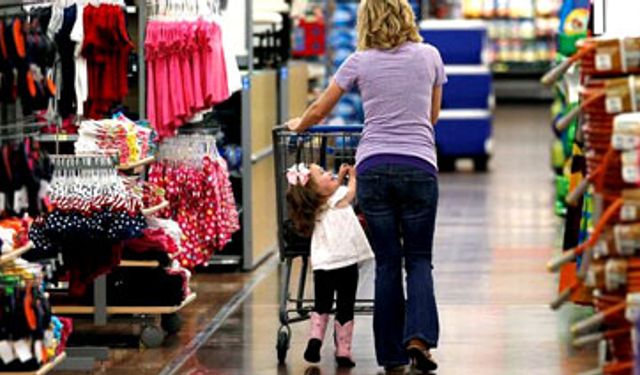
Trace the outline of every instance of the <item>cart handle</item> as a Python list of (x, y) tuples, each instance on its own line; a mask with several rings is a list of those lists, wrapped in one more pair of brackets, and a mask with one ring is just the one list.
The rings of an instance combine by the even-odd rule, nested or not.
[[(328, 133), (339, 132), (352, 133), (361, 132), (365, 125), (359, 124), (353, 125), (317, 125), (312, 127), (308, 129), (304, 132), (298, 134), (319, 133)], [(279, 125), (275, 127), (272, 129), (275, 131), (287, 130), (286, 125)]]

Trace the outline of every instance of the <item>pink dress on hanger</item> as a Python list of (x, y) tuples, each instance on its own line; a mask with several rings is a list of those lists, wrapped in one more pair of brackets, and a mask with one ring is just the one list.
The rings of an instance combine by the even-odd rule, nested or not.
[(201, 46), (198, 42), (199, 25), (199, 21), (189, 23), (189, 39), (192, 46), (192, 54), (190, 59), (192, 70), (192, 87), (193, 93), (192, 97), (193, 101), (193, 108), (196, 112), (205, 108), (204, 97), (202, 85), (202, 63), (201, 65), (202, 55)]
[(181, 26), (179, 22), (168, 23), (169, 40), (169, 68), (170, 82), (171, 84), (169, 92), (174, 110), (173, 119), (171, 124), (174, 130), (180, 126), (185, 122), (187, 115), (184, 99), (183, 86), (181, 81), (182, 73), (181, 75), (180, 55), (184, 44), (180, 34)]
[(170, 126), (174, 117), (172, 104), (171, 106), (169, 73), (168, 68), (168, 42), (166, 26), (166, 22), (156, 22), (156, 35), (155, 44), (157, 52), (156, 54), (157, 58), (155, 62), (155, 71), (156, 83), (155, 87), (157, 108), (160, 120), (158, 124), (158, 130), (162, 137), (168, 137), (174, 134)]
[(155, 23), (151, 20), (147, 25), (146, 36), (144, 44), (145, 48), (145, 55), (147, 74), (147, 117), (149, 122), (159, 135), (160, 134), (159, 127), (159, 119), (157, 115), (156, 108), (155, 69), (156, 51), (154, 47), (155, 29)]
[(209, 83), (212, 85), (211, 89), (213, 101), (213, 105), (218, 104), (228, 99), (230, 95), (227, 77), (227, 71), (223, 45), (222, 34), (220, 26), (213, 21), (210, 25), (211, 34), (210, 39), (212, 55), (212, 65), (207, 67), (213, 75), (213, 80)]
[(195, 109), (193, 97), (193, 92), (192, 69), (190, 61), (193, 54), (194, 44), (190, 34), (190, 23), (185, 21), (180, 24), (180, 33), (183, 46), (180, 56), (180, 61), (181, 75), (180, 79), (182, 84), (183, 93), (184, 97), (184, 101), (187, 118), (191, 118), (194, 114), (196, 109)]
[(213, 52), (211, 42), (212, 31), (211, 30), (211, 23), (201, 19), (198, 22), (197, 42), (201, 49), (201, 60), (200, 58), (202, 76), (201, 83), (204, 103), (204, 107), (207, 108), (213, 106), (213, 83), (214, 77), (212, 73), (213, 59)]

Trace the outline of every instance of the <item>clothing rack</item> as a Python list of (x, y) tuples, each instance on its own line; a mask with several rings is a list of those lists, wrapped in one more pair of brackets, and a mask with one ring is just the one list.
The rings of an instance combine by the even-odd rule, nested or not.
[(32, 123), (27, 122), (23, 123), (19, 123), (0, 126), (0, 142), (7, 141), (19, 140), (31, 137), (37, 136), (40, 132), (40, 128), (47, 125), (41, 123), (31, 122)]
[(44, 5), (53, 3), (53, 0), (11, 0), (6, 2), (0, 3), (0, 9), (9, 8), (21, 7), (33, 5)]
[[(53, 306), (52, 311), (57, 314), (93, 316), (93, 324), (98, 327), (105, 326), (112, 320), (116, 319), (120, 320), (124, 319), (131, 324), (139, 324), (142, 328), (140, 336), (141, 342), (148, 347), (159, 347), (165, 339), (165, 329), (170, 332), (174, 329), (169, 322), (175, 321), (175, 314), (194, 301), (198, 296), (194, 293), (189, 294), (180, 305), (174, 306), (109, 306), (107, 302), (107, 275), (103, 275), (96, 278), (93, 283), (93, 305), (63, 305)], [(114, 159), (104, 155), (56, 155), (51, 158), (58, 171), (99, 170), (115, 170), (119, 168), (114, 164)], [(80, 370), (87, 369), (88, 365), (93, 363), (93, 359), (88, 362), (86, 358), (77, 358), (72, 348), (70, 359), (63, 369), (70, 370)], [(99, 360), (108, 360), (108, 348), (97, 348), (77, 348), (83, 351), (83, 357), (92, 357)], [(145, 262), (121, 260), (119, 267), (156, 268), (161, 265), (157, 262)], [(143, 209), (141, 213), (147, 216), (152, 216), (168, 206), (168, 202), (164, 201), (156, 206)], [(162, 321), (162, 328), (157, 322)], [(151, 162), (145, 159), (145, 163)]]
[[(43, 375), (47, 374), (63, 363), (68, 355), (64, 352), (58, 355), (51, 361), (41, 366), (38, 370), (26, 372), (0, 372), (0, 375)], [(13, 263), (12, 262), (19, 258), (33, 248), (33, 243), (29, 241), (26, 245), (16, 248), (11, 251), (3, 253), (0, 257), (0, 270), (10, 267)]]

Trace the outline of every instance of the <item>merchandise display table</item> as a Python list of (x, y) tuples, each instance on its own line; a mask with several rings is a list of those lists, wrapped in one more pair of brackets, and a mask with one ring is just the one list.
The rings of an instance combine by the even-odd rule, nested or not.
[[(171, 314), (176, 313), (194, 301), (197, 297), (196, 293), (191, 293), (179, 306), (107, 306), (106, 311), (108, 315), (148, 315)], [(53, 306), (52, 310), (54, 314), (67, 315), (76, 315), (95, 314), (95, 306)]]
[(20, 257), (27, 252), (33, 248), (33, 244), (34, 243), (30, 242), (23, 246), (15, 249), (0, 256), (0, 265), (10, 262)]
[(49, 373), (53, 370), (66, 359), (66, 353), (61, 353), (63, 354), (58, 355), (54, 360), (48, 363), (43, 366), (38, 370), (34, 371), (20, 372), (0, 372), (0, 374), (5, 375), (44, 375)]

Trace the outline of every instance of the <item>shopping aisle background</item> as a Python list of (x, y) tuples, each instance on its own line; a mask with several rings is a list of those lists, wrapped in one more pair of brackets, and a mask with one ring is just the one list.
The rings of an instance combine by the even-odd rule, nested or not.
[[(573, 374), (595, 367), (593, 352), (571, 353), (567, 343), (567, 325), (582, 312), (568, 307), (559, 315), (549, 310), (548, 303), (556, 293), (557, 283), (554, 276), (545, 272), (545, 264), (559, 244), (561, 221), (552, 214), (552, 176), (549, 165), (549, 148), (551, 133), (547, 125), (549, 121), (548, 106), (503, 105), (496, 112), (495, 151), (490, 174), (461, 173), (441, 175), (441, 196), (435, 260), (437, 289), (441, 313), (442, 333), (441, 348), (435, 353), (441, 365), (440, 374)], [(309, 368), (302, 358), (306, 337), (306, 323), (294, 325), (292, 342), (286, 367), (277, 367), (274, 338), (278, 327), (277, 304), (279, 275), (274, 272), (254, 292), (232, 316), (185, 364), (179, 374), (302, 374)], [(373, 349), (370, 317), (358, 317), (354, 353), (358, 366), (353, 370), (339, 373), (372, 374), (377, 371)], [(315, 373), (336, 374), (332, 356), (332, 344), (324, 347), (325, 359)], [(362, 279), (362, 293), (366, 296), (371, 294), (372, 272), (367, 268)]]

